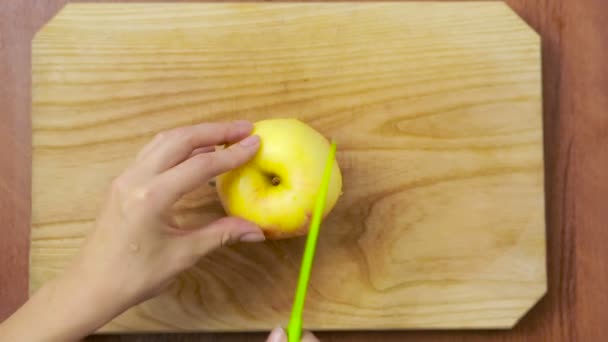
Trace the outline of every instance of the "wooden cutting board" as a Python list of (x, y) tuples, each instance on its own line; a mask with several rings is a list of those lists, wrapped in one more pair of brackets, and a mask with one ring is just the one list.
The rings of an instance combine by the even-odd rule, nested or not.
[[(340, 142), (337, 155), (344, 177), (344, 196), (323, 224), (304, 316), (306, 329), (509, 328), (546, 292), (540, 49), (539, 36), (501, 2), (429, 3), (70, 4), (37, 34), (33, 42), (33, 162), (31, 292), (60, 271), (75, 253), (92, 223), (110, 182), (157, 131), (194, 123), (239, 118), (254, 120), (273, 117), (297, 117)], [(288, 322), (304, 238), (224, 248), (204, 259), (162, 295), (124, 313), (100, 331), (105, 332), (144, 331), (263, 331)], [(204, 223), (224, 214), (213, 190), (206, 186), (178, 203), (182, 218)]]

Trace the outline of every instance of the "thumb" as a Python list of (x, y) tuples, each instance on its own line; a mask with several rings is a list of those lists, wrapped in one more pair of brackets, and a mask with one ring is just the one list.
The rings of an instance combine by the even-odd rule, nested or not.
[(273, 329), (268, 338), (266, 342), (287, 342), (287, 336), (284, 330), (279, 326), (274, 329)]
[(265, 240), (264, 232), (258, 226), (251, 222), (240, 218), (230, 217), (224, 217), (215, 221), (194, 233), (194, 236), (190, 236), (189, 239), (194, 244), (193, 248), (194, 252), (200, 256), (207, 254), (217, 248), (238, 242), (259, 242)]

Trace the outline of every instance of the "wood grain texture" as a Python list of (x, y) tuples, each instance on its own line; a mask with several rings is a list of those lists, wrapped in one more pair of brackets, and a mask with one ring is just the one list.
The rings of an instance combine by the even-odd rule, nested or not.
[[(587, 1), (547, 0), (532, 1), (508, 0), (509, 4), (542, 36), (544, 133), (547, 194), (548, 294), (511, 331), (378, 332), (318, 332), (323, 342), (352, 341), (555, 341), (603, 341), (608, 339), (606, 294), (608, 282), (605, 261), (608, 257), (608, 249), (602, 247), (606, 237), (606, 212), (595, 209), (606, 201), (607, 172), (596, 172), (607, 168), (606, 154), (599, 149), (605, 137), (608, 85), (603, 70), (608, 50), (608, 28), (600, 19), (608, 10), (608, 3), (602, 0)], [(30, 40), (35, 31), (55, 13), (66, 0), (0, 1), (0, 117), (0, 179), (2, 185), (0, 193), (0, 320), (14, 311), (27, 297), (27, 266), (29, 238), (29, 181), (20, 175), (29, 174), (30, 160), (17, 151), (30, 151), (29, 110)], [(263, 341), (266, 335), (257, 333), (225, 334), (170, 334), (101, 336), (91, 337), (90, 341)], [(584, 184), (585, 205), (573, 205), (582, 198)], [(567, 152), (577, 150), (576, 160)], [(567, 148), (570, 141), (575, 141), (571, 148)]]
[[(241, 118), (298, 117), (341, 143), (337, 156), (344, 176), (344, 195), (323, 226), (304, 317), (305, 327), (317, 330), (432, 328), (510, 328), (546, 291), (540, 50), (540, 38), (503, 3), (331, 3), (325, 4), (70, 4), (35, 36), (32, 46), (32, 119), (33, 141), (31, 279), (32, 292), (66, 265), (91, 227), (111, 180), (125, 168), (140, 148), (158, 131), (198, 122)], [(184, 273), (166, 293), (121, 315), (101, 331), (234, 331), (271, 329), (276, 323), (287, 324), (304, 238), (227, 248), (201, 260), (197, 267)], [(177, 215), (196, 226), (224, 215), (213, 189), (206, 186), (179, 203)]]

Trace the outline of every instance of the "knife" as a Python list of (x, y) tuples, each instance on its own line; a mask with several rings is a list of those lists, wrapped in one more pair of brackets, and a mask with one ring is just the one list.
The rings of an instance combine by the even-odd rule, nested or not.
[(322, 178), (320, 188), (316, 200), (302, 259), (299, 277), (296, 290), (291, 316), (288, 327), (288, 342), (300, 342), (302, 331), (302, 314), (308, 286), (312, 264), (314, 257), (320, 225), (325, 205), (329, 182), (336, 151), (336, 143), (332, 140), (324, 171)]

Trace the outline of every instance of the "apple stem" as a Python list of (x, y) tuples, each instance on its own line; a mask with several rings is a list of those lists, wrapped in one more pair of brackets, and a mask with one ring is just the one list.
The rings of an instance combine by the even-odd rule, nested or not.
[(277, 176), (273, 176), (271, 180), (272, 185), (276, 186), (280, 184), (280, 178)]

